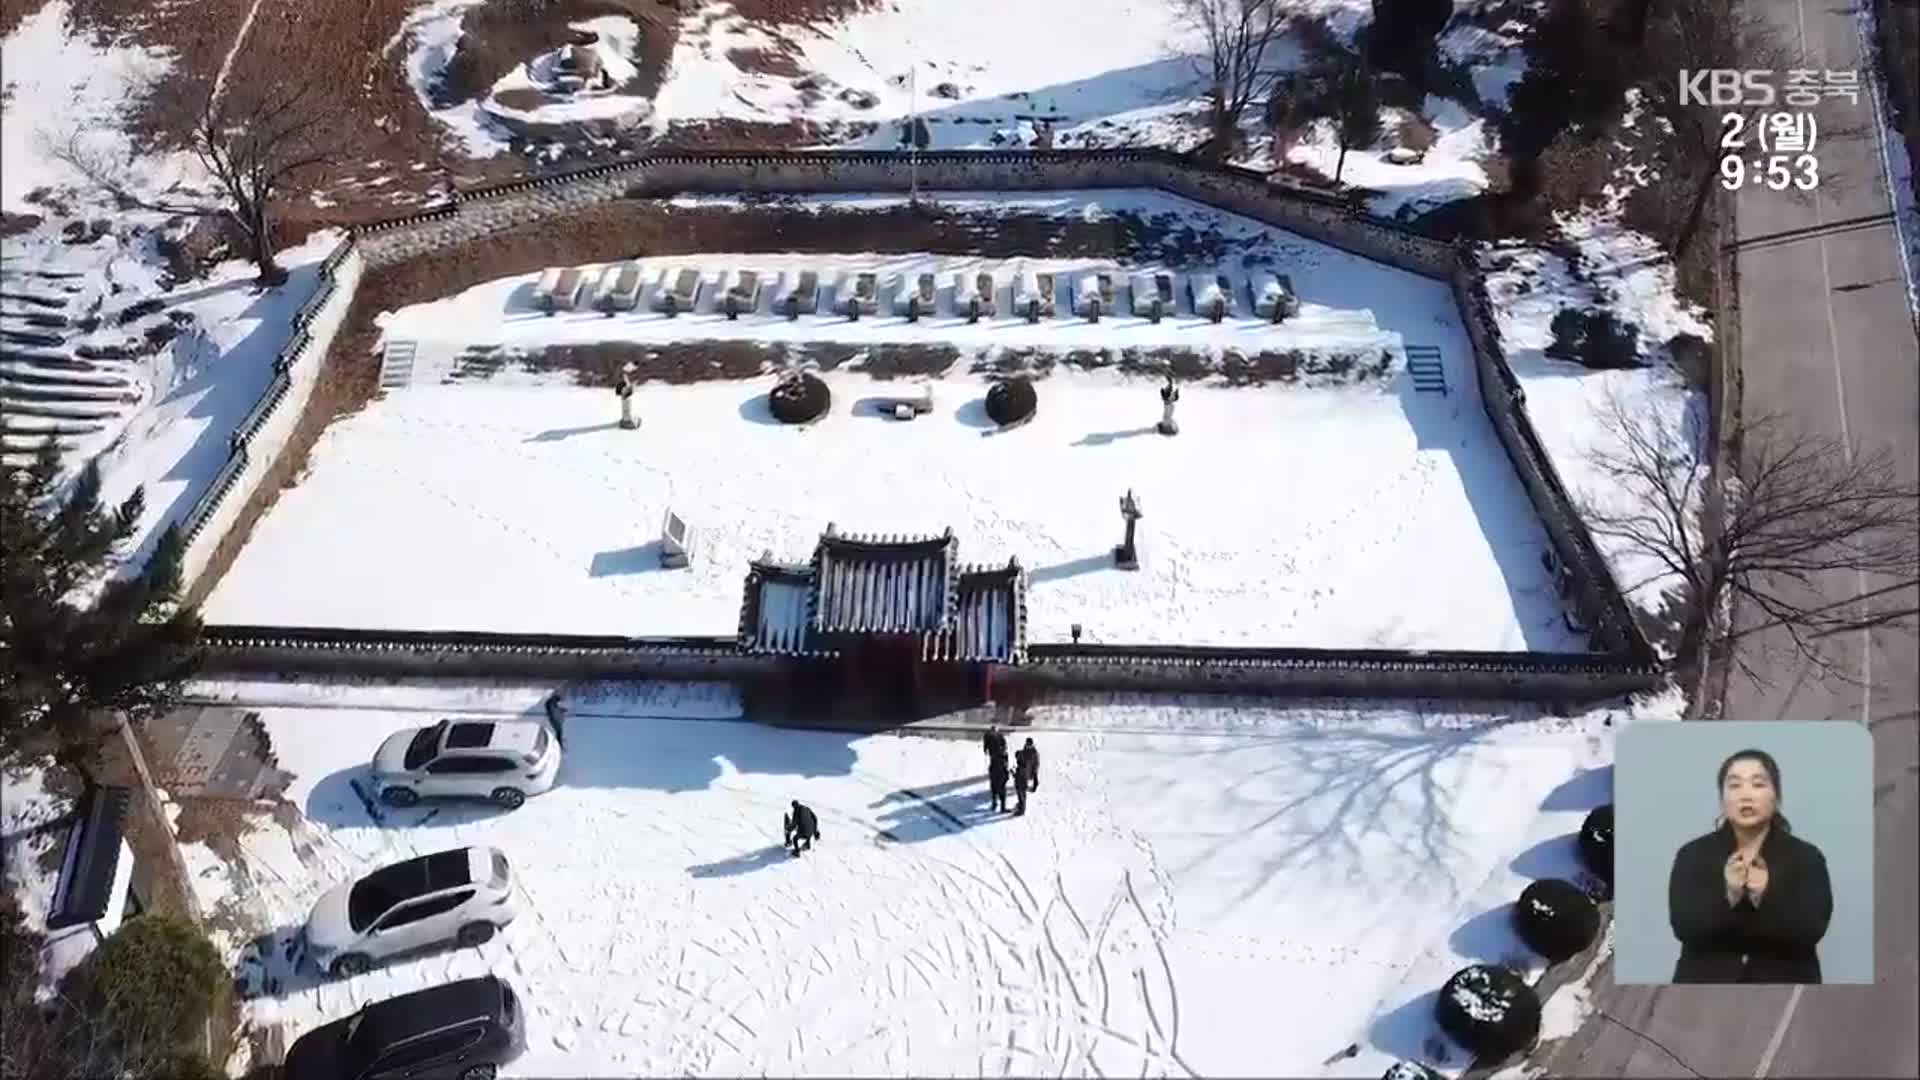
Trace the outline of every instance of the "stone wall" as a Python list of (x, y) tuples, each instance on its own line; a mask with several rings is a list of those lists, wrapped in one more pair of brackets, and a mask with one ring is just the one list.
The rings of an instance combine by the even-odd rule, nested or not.
[(1466, 700), (1525, 700), (1575, 703), (1646, 691), (1656, 685), (1658, 672), (1597, 657), (1532, 654), (1473, 654), (1452, 656), (1372, 650), (1315, 649), (1311, 650), (1211, 649), (1030, 645), (1026, 665), (995, 673), (995, 686), (1014, 690), (1155, 691), (1236, 694), (1271, 694), (1300, 697), (1427, 698)]
[(757, 677), (779, 670), (777, 658), (742, 655), (732, 638), (626, 639), (480, 633), (399, 632), (328, 629), (220, 626), (207, 628), (207, 671), (221, 673), (374, 677), (379, 678), (522, 678), (563, 681), (602, 678), (733, 680)]
[(1492, 308), (1472, 252), (1462, 247), (1450, 281), (1460, 312), (1474, 347), (1475, 369), (1484, 408), (1550, 539), (1559, 562), (1570, 574), (1567, 600), (1588, 628), (1601, 649), (1640, 665), (1652, 664), (1653, 654), (1604, 558), (1601, 554), (1526, 413), (1524, 390), (1505, 358)]
[[(1024, 689), (1262, 693), (1307, 697), (1424, 698), (1580, 702), (1643, 691), (1656, 685), (1658, 671), (1604, 657), (1583, 655), (1369, 650), (1034, 644), (1022, 666), (996, 668), (994, 685), (1017, 693)], [(732, 638), (626, 639), (559, 635), (405, 632), (310, 628), (213, 627), (208, 630), (207, 670), (212, 673), (407, 678), (460, 677), (525, 678), (560, 681), (600, 678), (649, 678), (752, 681), (780, 674), (788, 663), (784, 658), (743, 654)]]
[(191, 589), (241, 511), (278, 458), (311, 397), (329, 347), (350, 307), (364, 264), (350, 235), (322, 262), (318, 288), (292, 320), (292, 336), (274, 362), (274, 378), (230, 438), (228, 460), (179, 526), (185, 546), (182, 577)]
[(927, 152), (914, 160), (903, 154), (857, 151), (661, 155), (463, 192), (452, 205), (363, 229), (368, 258), (377, 264), (408, 259), (584, 206), (628, 197), (643, 198), (685, 193), (788, 193), (909, 192), (916, 174), (924, 191), (1040, 191), (1156, 188), (1245, 215), (1417, 273), (1444, 279), (1452, 260), (1447, 245), (1406, 228), (1367, 217), (1338, 196), (1296, 185), (1272, 182), (1263, 174), (1241, 169), (1210, 166), (1164, 150)]
[[(1568, 574), (1567, 594), (1600, 650), (1592, 655), (1569, 655), (1189, 648), (1177, 646), (1032, 646), (1032, 663), (1006, 675), (1014, 683), (1091, 689), (1169, 689), (1321, 695), (1580, 700), (1650, 689), (1660, 677), (1653, 653), (1526, 415), (1521, 387), (1507, 364), (1473, 253), (1403, 226), (1369, 217), (1336, 195), (1157, 150), (940, 152), (916, 155), (867, 152), (731, 153), (654, 156), (463, 192), (448, 206), (364, 228), (331, 321), (315, 320), (330, 338), (361, 264), (384, 265), (484, 239), (489, 234), (597, 203), (683, 193), (906, 192), (915, 175), (924, 191), (1047, 191), (1114, 188), (1155, 188), (1249, 217), (1417, 274), (1449, 282), (1471, 340), (1483, 405)], [(778, 662), (739, 654), (729, 642), (691, 639), (594, 641), (509, 635), (391, 634), (344, 630), (300, 631), (214, 627), (214, 664), (221, 669), (406, 676), (461, 675), (548, 677), (749, 678), (769, 673)], [(265, 427), (253, 441), (262, 471), (279, 448)], [(249, 467), (245, 441), (237, 441), (237, 477)]]

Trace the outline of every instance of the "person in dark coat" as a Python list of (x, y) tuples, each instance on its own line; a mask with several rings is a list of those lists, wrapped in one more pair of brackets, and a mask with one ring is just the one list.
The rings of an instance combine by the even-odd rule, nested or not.
[(1027, 738), (1023, 746), (1015, 755), (1015, 770), (1016, 778), (1021, 778), (1022, 791), (1037, 791), (1037, 778), (1040, 760), (1039, 755), (1032, 738)]
[(1015, 816), (1025, 816), (1029, 792), (1033, 789), (1033, 783), (1037, 769), (1037, 753), (1030, 738), (1015, 756), (1014, 781), (1016, 796)]
[(1780, 807), (1782, 790), (1779, 766), (1767, 752), (1749, 749), (1731, 755), (1718, 769), (1723, 817), (1714, 830), (1683, 844), (1674, 858), (1668, 887), (1671, 929), (1682, 946), (1672, 982), (1700, 984), (1818, 984), (1823, 982), (1817, 946), (1827, 932), (1833, 909), (1830, 877), (1823, 853), (1814, 845), (1795, 836)]
[(1005, 733), (1001, 731), (997, 725), (992, 725), (983, 736), (983, 748), (990, 761), (999, 760), (1004, 764), (1007, 758), (1008, 752), (1007, 741)]
[(550, 693), (544, 703), (545, 711), (555, 738), (564, 750), (565, 745), (564, 726), (566, 715), (565, 706), (560, 691), (556, 690)]
[(1007, 809), (1006, 803), (1009, 774), (1007, 759), (1003, 755), (989, 759), (988, 777), (990, 793), (990, 806), (993, 811), (1004, 813)]
[(789, 813), (783, 816), (783, 827), (786, 845), (792, 854), (797, 856), (806, 850), (810, 850), (813, 843), (819, 839), (820, 831), (816, 815), (810, 808), (794, 799)]

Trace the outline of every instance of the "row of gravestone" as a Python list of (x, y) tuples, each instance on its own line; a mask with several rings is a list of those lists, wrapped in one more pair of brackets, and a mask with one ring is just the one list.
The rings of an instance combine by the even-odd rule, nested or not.
[[(1579, 857), (1593, 880), (1587, 887), (1562, 879), (1539, 879), (1525, 887), (1513, 909), (1514, 928), (1522, 943), (1554, 965), (1581, 954), (1595, 942), (1600, 930), (1600, 913), (1596, 899), (1610, 899), (1613, 882), (1613, 808), (1610, 803), (1590, 811), (1578, 835)], [(1435, 1022), (1448, 1037), (1474, 1054), (1481, 1065), (1498, 1064), (1533, 1046), (1541, 1031), (1542, 1001), (1521, 973), (1504, 966), (1475, 964), (1459, 970), (1445, 983), (1435, 1003)], [(1387, 1070), (1382, 1080), (1440, 1080), (1440, 1074), (1425, 1065), (1402, 1061)]]

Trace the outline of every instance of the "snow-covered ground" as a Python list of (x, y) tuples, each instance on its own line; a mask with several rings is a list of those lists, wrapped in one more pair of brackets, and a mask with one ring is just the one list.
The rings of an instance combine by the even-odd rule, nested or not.
[[(938, 379), (932, 415), (905, 425), (860, 402), (901, 394), (904, 385), (841, 371), (825, 374), (837, 405), (821, 423), (797, 429), (771, 421), (764, 399), (770, 380), (644, 386), (636, 400), (640, 430), (620, 431), (609, 392), (545, 383), (412, 388), (376, 402), (323, 434), (302, 483), (283, 494), (208, 601), (207, 618), (216, 623), (595, 633), (732, 635), (748, 561), (766, 552), (803, 561), (829, 522), (848, 532), (934, 534), (953, 526), (964, 562), (1000, 564), (1015, 556), (1031, 571), (1030, 637), (1062, 641), (1077, 621), (1092, 641), (1496, 649), (1576, 649), (1538, 555), (1546, 540), (1469, 390), (1419, 396), (1400, 383), (1343, 388), (1187, 386), (1176, 439), (1152, 432), (1160, 409), (1154, 380), (1064, 368), (1038, 383), (1041, 405), (1032, 423), (989, 437), (979, 377)], [(1126, 574), (1110, 564), (1121, 526), (1115, 500), (1132, 488), (1144, 504), (1142, 571)], [(669, 507), (700, 534), (692, 568), (661, 572), (653, 544)]]
[(1437, 43), (1442, 57), (1450, 63), (1465, 65), (1470, 68), (1475, 90), (1483, 107), (1505, 109), (1512, 89), (1524, 76), (1528, 66), (1524, 43), (1531, 26), (1517, 17), (1490, 28), (1475, 21), (1457, 19), (1440, 37)]
[[(800, 115), (817, 122), (878, 122), (874, 138), (882, 146), (899, 141), (898, 125), (912, 112), (926, 121), (934, 147), (953, 148), (1012, 138), (1037, 119), (1049, 119), (1068, 142), (1090, 129), (1122, 129), (1142, 134), (1198, 106), (1197, 40), (1169, 0), (1064, 0), (1038, 5), (1016, 0), (978, 0), (969, 4), (880, 4), (831, 24), (771, 31), (754, 25), (723, 3), (708, 5), (683, 17), (667, 83), (658, 95), (654, 123), (659, 130), (674, 120), (731, 119), (777, 123)], [(743, 51), (787, 54), (807, 76), (800, 79), (740, 67), (732, 55)]]
[[(49, 0), (30, 13), (0, 43), (0, 86), (6, 91), (0, 102), (0, 208), (10, 213), (46, 213), (44, 208), (28, 202), (25, 196), (39, 189), (57, 189), (81, 185), (84, 177), (55, 155), (77, 134), (83, 153), (125, 153), (130, 143), (117, 126), (130, 99), (145, 94), (171, 63), (165, 51), (102, 41), (86, 36), (70, 36), (71, 9), (67, 0)], [(166, 173), (184, 164), (185, 155), (148, 160), (149, 180), (155, 190), (169, 182)]]
[[(1026, 818), (989, 818), (974, 741), (789, 732), (750, 724), (672, 718), (673, 693), (663, 688), (637, 716), (581, 711), (570, 718), (561, 786), (510, 815), (453, 805), (369, 815), (351, 786), (379, 738), (427, 718), (373, 709), (262, 709), (297, 814), (257, 815), (231, 867), (201, 844), (184, 848), (206, 899), (287, 939), (324, 889), (392, 860), (469, 843), (499, 846), (514, 863), (526, 914), (487, 946), (403, 960), (346, 983), (293, 969), (278, 943), (249, 968), (275, 987), (244, 1005), (250, 1024), (285, 1023), (293, 1036), (375, 999), (490, 970), (514, 982), (530, 1009), (530, 1052), (506, 1074), (1163, 1075), (1379, 1075), (1393, 1059), (1427, 1057), (1433, 992), (1463, 963), (1522, 956), (1504, 910), (1530, 877), (1574, 875), (1572, 835), (1586, 809), (1607, 798), (1613, 712), (1565, 720), (1428, 711), (1414, 705), (1332, 709), (1153, 698), (1037, 707), (1032, 735), (1042, 754), (1042, 782)], [(819, 811), (822, 845), (798, 861), (779, 850), (778, 815), (796, 797)], [(1239, 735), (1129, 734), (1146, 721), (1174, 731), (1225, 706), (1236, 713)], [(1457, 1074), (1466, 1056), (1455, 1047), (1441, 1067)]]
[(1489, 122), (1448, 99), (1429, 95), (1422, 115), (1434, 129), (1434, 142), (1416, 163), (1397, 163), (1387, 158), (1391, 132), (1400, 115), (1396, 110), (1387, 110), (1382, 142), (1372, 147), (1350, 149), (1342, 167), (1331, 121), (1319, 121), (1289, 149), (1288, 160), (1310, 166), (1329, 178), (1338, 174), (1342, 183), (1377, 192), (1368, 198), (1369, 211), (1387, 217), (1406, 217), (1445, 203), (1479, 194), (1489, 183), (1483, 164), (1490, 152)]
[[(1621, 228), (1602, 214), (1591, 213), (1562, 220), (1563, 235), (1579, 249), (1582, 271), (1577, 278), (1563, 257), (1535, 248), (1504, 244), (1489, 255), (1487, 283), (1508, 360), (1524, 387), (1528, 413), (1567, 488), (1584, 504), (1619, 510), (1633, 494), (1598, 465), (1598, 456), (1620, 452), (1623, 422), (1636, 424), (1643, 433), (1670, 432), (1682, 439), (1679, 465), (1707, 462), (1707, 394), (1692, 387), (1675, 365), (1666, 344), (1676, 334), (1689, 333), (1711, 342), (1713, 329), (1705, 314), (1677, 297), (1671, 261), (1647, 237)], [(1639, 327), (1645, 368), (1593, 371), (1578, 363), (1547, 357), (1542, 351), (1552, 342), (1551, 321), (1561, 309), (1603, 307)], [(1659, 561), (1617, 539), (1597, 535), (1595, 540), (1629, 599), (1647, 612), (1661, 611), (1661, 594), (1677, 582)]]
[[(428, 0), (415, 9), (388, 48), (405, 43), (407, 75), (423, 108), (443, 122), (471, 156), (493, 156), (508, 150), (519, 124), (619, 117), (644, 122), (658, 136), (677, 123), (720, 121), (778, 124), (799, 120), (818, 125), (829, 144), (881, 149), (897, 147), (911, 117), (924, 121), (931, 149), (1033, 147), (1047, 128), (1056, 147), (1148, 145), (1190, 150), (1204, 140), (1205, 45), (1195, 23), (1174, 0), (977, 0), (967, 4), (878, 3), (827, 23), (773, 26), (752, 21), (723, 0), (692, 6), (681, 18), (664, 82), (650, 103), (613, 91), (523, 111), (500, 105), (500, 91), (531, 88), (539, 82), (522, 69), (507, 76), (483, 98), (439, 108), (433, 91), (458, 48), (464, 16), (478, 0)], [(1343, 180), (1378, 191), (1371, 204), (1378, 213), (1414, 212), (1484, 190), (1485, 122), (1457, 102), (1433, 97), (1423, 111), (1438, 138), (1419, 163), (1390, 165), (1383, 159), (1390, 140), (1351, 152)], [(1483, 100), (1501, 106), (1507, 86), (1525, 69), (1513, 34), (1464, 26), (1447, 40), (1449, 58), (1483, 64), (1474, 81)], [(1348, 42), (1371, 14), (1365, 0), (1316, 0), (1289, 5), (1298, 17), (1323, 19), (1333, 36)], [(1271, 139), (1255, 105), (1242, 123), (1248, 143), (1236, 163), (1259, 169), (1273, 168)], [(1291, 159), (1333, 174), (1333, 150), (1323, 133), (1312, 133), (1291, 151)], [(613, 16), (594, 25), (616, 69), (626, 70), (631, 37)], [(1305, 60), (1299, 39), (1289, 33), (1268, 47), (1262, 66), (1296, 68)]]
[[(577, 21), (569, 27), (596, 35), (594, 42), (585, 48), (596, 66), (595, 74), (569, 90), (560, 52), (547, 53), (524, 62), (495, 83), (488, 100), (483, 106), (491, 115), (513, 122), (539, 124), (586, 122), (637, 124), (650, 113), (651, 101), (623, 91), (638, 72), (631, 60), (641, 30), (631, 17), (612, 15)], [(538, 104), (516, 104), (500, 95), (517, 91), (528, 98), (537, 95)]]

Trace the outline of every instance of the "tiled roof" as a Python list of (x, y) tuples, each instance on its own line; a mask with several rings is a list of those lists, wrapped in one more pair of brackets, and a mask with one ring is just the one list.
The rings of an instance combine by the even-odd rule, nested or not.
[(128, 788), (103, 786), (91, 788), (69, 838), (68, 849), (46, 925), (51, 930), (102, 919), (111, 905), (131, 794)]
[(809, 618), (812, 595), (812, 567), (808, 565), (795, 566), (761, 560), (751, 563), (747, 580), (738, 637), (741, 646), (750, 651), (794, 655), (831, 656), (836, 651), (816, 638)]
[(1025, 651), (1025, 575), (1015, 560), (1002, 567), (960, 567), (955, 562), (957, 543), (950, 529), (938, 537), (868, 537), (840, 535), (829, 525), (808, 565), (782, 564), (767, 556), (750, 564), (737, 639), (746, 651), (796, 656), (838, 656), (843, 635), (908, 633), (922, 638), (921, 656), (926, 660), (1019, 662)]
[(955, 611), (948, 627), (926, 638), (923, 658), (938, 661), (993, 661), (1016, 664), (1024, 658), (1026, 626), (1026, 576), (1016, 560), (1003, 567), (967, 567), (959, 570)]
[(938, 537), (868, 536), (840, 536), (830, 524), (818, 543), (813, 560), (814, 595), (811, 616), (812, 628), (819, 633), (936, 633), (946, 625), (953, 611), (957, 543), (950, 528)]

